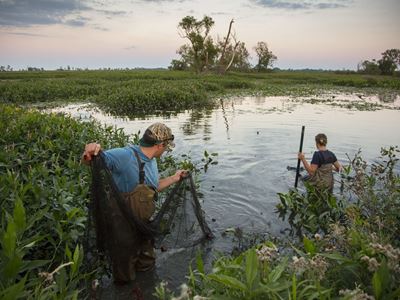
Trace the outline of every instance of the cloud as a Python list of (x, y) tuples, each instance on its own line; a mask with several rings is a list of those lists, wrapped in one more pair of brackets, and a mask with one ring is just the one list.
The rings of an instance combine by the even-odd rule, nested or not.
[(350, 2), (353, 0), (344, 1), (346, 0), (339, 0), (328, 2), (329, 1), (324, 1), (300, 0), (289, 1), (273, 0), (249, 0), (257, 5), (270, 8), (289, 10), (313, 10), (332, 9), (346, 7), (346, 2)]
[(95, 9), (96, 12), (109, 16), (117, 16), (126, 15), (130, 12), (124, 11), (119, 11), (105, 10)]
[(36, 37), (48, 37), (48, 35), (38, 34), (26, 32), (5, 32), (6, 34), (13, 35), (29, 36)]
[(66, 17), (90, 9), (83, 1), (79, 0), (4, 0), (0, 1), (0, 26), (7, 26), (26, 27), (34, 25), (59, 24), (65, 24), (73, 26), (81, 26), (88, 20), (83, 18), (79, 19), (65, 21)]
[(87, 18), (84, 17), (79, 16), (74, 19), (69, 19), (64, 21), (63, 24), (65, 24), (71, 26), (77, 27), (81, 27), (85, 26), (88, 20), (90, 20), (91, 19)]

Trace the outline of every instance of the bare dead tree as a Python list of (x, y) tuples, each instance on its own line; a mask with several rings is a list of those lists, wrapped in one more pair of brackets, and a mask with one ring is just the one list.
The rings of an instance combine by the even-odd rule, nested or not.
[(237, 41), (236, 36), (234, 33), (232, 36), (233, 41), (234, 39), (235, 44), (233, 48), (232, 55), (229, 63), (224, 69), (224, 73), (228, 71), (228, 70), (231, 66), (233, 62), (236, 55), (236, 52), (238, 45), (239, 47), (240, 41)]
[(224, 42), (224, 44), (219, 61), (219, 73), (223, 74), (224, 73), (226, 72), (224, 64), (226, 51), (227, 46), (229, 43), (231, 32), (232, 26), (234, 22), (234, 20), (233, 18), (230, 22), (228, 32)]

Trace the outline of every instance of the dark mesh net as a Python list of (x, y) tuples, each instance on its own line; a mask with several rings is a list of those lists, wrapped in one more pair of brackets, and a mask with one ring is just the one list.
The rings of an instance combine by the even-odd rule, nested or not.
[[(155, 242), (155, 247), (164, 249), (173, 248), (192, 247), (204, 240), (212, 238), (212, 233), (205, 220), (204, 214), (197, 196), (193, 179), (191, 175), (182, 180), (173, 187), (168, 195), (162, 203), (158, 211), (149, 223), (136, 217), (127, 206), (112, 177), (111, 173), (106, 166), (102, 153), (101, 153), (93, 159), (91, 164), (92, 174), (91, 199), (89, 210), (90, 222), (94, 223), (96, 242), (98, 252), (105, 254), (109, 257), (118, 245), (115, 232), (113, 232), (112, 219), (113, 210), (117, 207), (122, 214), (130, 230), (145, 239), (153, 239)], [(90, 233), (86, 236), (90, 237)]]
[(212, 237), (211, 231), (205, 221), (205, 217), (196, 193), (193, 177), (190, 175), (175, 186), (163, 203), (161, 209), (155, 217), (152, 222), (156, 227), (160, 233), (156, 238), (156, 247), (161, 248), (185, 248), (193, 246), (208, 238)]

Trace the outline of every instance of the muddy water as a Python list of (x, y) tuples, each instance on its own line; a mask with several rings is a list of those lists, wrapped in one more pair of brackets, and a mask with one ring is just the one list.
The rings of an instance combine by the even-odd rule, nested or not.
[[(301, 126), (306, 125), (303, 150), (309, 160), (315, 150), (314, 136), (318, 133), (322, 132), (328, 135), (328, 148), (333, 151), (342, 163), (347, 163), (347, 155), (351, 157), (361, 148), (364, 159), (371, 161), (378, 156), (381, 146), (400, 145), (400, 134), (398, 130), (400, 123), (400, 97), (396, 96), (388, 99), (376, 96), (328, 94), (317, 98), (317, 104), (305, 103), (308, 99), (292, 99), (285, 97), (251, 97), (221, 100), (218, 108), (211, 111), (180, 113), (171, 117), (150, 117), (143, 120), (130, 120), (112, 117), (92, 110), (83, 105), (72, 105), (56, 110), (70, 113), (73, 116), (84, 120), (94, 118), (104, 123), (124, 128), (126, 133), (134, 133), (145, 128), (154, 122), (163, 122), (171, 128), (176, 138), (176, 147), (173, 155), (189, 154), (194, 162), (200, 162), (205, 150), (218, 153), (218, 165), (210, 167), (207, 172), (201, 175), (201, 188), (203, 207), (216, 238), (202, 247), (206, 261), (211, 261), (217, 251), (229, 253), (234, 245), (231, 235), (223, 236), (226, 229), (240, 227), (244, 232), (259, 233), (267, 232), (279, 236), (288, 225), (280, 220), (274, 212), (275, 206), (278, 202), (277, 192), (287, 192), (294, 184), (295, 172), (287, 170), (287, 166), (296, 166)], [(137, 283), (121, 288), (115, 288), (109, 280), (104, 280), (101, 299), (130, 299), (138, 286), (145, 294), (145, 299), (151, 298), (153, 286), (162, 280), (168, 281), (170, 289), (175, 289), (183, 282), (188, 269), (189, 262), (195, 257), (197, 249), (169, 249), (168, 252), (158, 253), (157, 268), (153, 273), (139, 274)], [(385, 108), (374, 111), (360, 111), (352, 109), (350, 105), (344, 107), (331, 105), (332, 98), (339, 103), (352, 103), (361, 100), (384, 105), (392, 109)]]

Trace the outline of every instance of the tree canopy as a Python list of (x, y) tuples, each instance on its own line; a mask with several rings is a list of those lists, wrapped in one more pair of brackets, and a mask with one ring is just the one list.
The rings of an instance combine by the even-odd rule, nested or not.
[[(238, 40), (234, 31), (233, 26), (234, 20), (232, 19), (229, 24), (229, 28), (227, 34), (223, 39), (219, 39), (215, 42), (209, 34), (215, 22), (210, 16), (204, 16), (203, 19), (199, 20), (192, 16), (186, 16), (179, 22), (178, 27), (180, 36), (189, 42), (179, 47), (177, 54), (181, 57), (178, 59), (173, 59), (169, 68), (176, 70), (192, 70), (198, 73), (206, 71), (215, 71), (222, 74), (229, 70), (235, 70), (246, 71), (251, 69), (250, 59), (250, 55), (244, 42)], [(278, 58), (266, 47), (267, 51), (260, 51), (259, 62), (256, 67), (256, 70), (260, 71), (272, 66), (273, 62)], [(260, 45), (266, 45), (266, 42), (259, 42)]]
[(368, 74), (376, 74), (389, 75), (393, 75), (400, 66), (400, 49), (389, 49), (380, 54), (383, 56), (378, 61), (374, 59), (370, 60), (365, 60), (360, 63), (358, 67), (358, 71)]

